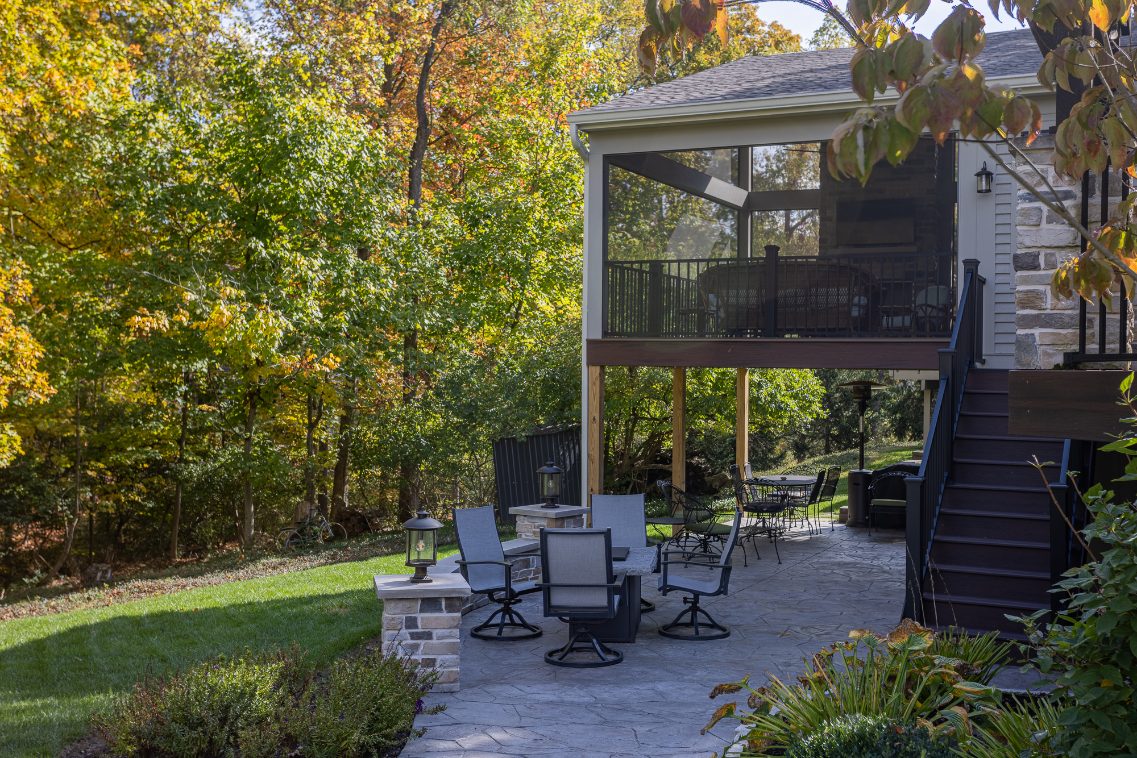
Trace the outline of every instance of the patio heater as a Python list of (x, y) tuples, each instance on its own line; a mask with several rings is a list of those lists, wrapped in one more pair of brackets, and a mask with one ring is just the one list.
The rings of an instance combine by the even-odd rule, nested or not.
[(425, 583), (433, 581), (427, 574), (428, 567), (437, 564), (437, 547), (436, 532), (443, 527), (440, 522), (430, 517), (425, 509), (420, 508), (415, 517), (403, 524), (406, 534), (406, 565), (415, 569), (413, 576), (408, 580), (414, 583)]
[(850, 391), (852, 396), (858, 403), (859, 427), (859, 459), (858, 469), (865, 470), (865, 415), (874, 387), (882, 387), (887, 385), (870, 380), (856, 380), (842, 383), (839, 386)]
[(543, 508), (558, 508), (557, 502), (561, 494), (561, 484), (564, 472), (550, 460), (543, 466), (537, 469), (538, 482), (540, 494), (544, 501)]

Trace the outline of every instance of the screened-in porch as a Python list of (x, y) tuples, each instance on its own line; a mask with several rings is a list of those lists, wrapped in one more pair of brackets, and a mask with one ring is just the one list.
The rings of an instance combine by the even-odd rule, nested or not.
[(943, 338), (950, 333), (955, 302), (956, 222), (955, 145), (923, 140), (903, 166), (880, 166), (867, 185), (833, 179), (826, 166), (826, 142), (811, 142), (682, 151), (607, 154), (604, 161), (603, 338)]

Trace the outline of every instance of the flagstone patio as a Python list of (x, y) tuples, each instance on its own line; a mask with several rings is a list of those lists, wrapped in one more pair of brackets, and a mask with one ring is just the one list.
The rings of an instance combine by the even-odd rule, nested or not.
[(780, 544), (783, 563), (778, 565), (771, 545), (760, 542), (761, 561), (750, 553), (748, 568), (736, 550), (729, 596), (705, 599), (703, 605), (733, 633), (722, 641), (688, 642), (663, 638), (656, 631), (682, 608), (681, 594), (658, 595), (655, 576), (645, 577), (642, 596), (657, 604), (657, 611), (645, 615), (635, 644), (617, 646), (626, 655), (623, 664), (600, 669), (564, 669), (545, 664), (542, 653), (564, 643), (567, 626), (555, 619), (542, 619), (540, 594), (529, 595), (519, 607), (531, 622), (540, 623), (546, 634), (527, 642), (499, 643), (470, 639), (467, 631), (492, 612), (485, 606), (463, 618), (461, 649), (461, 691), (431, 696), (427, 703), (447, 706), (442, 714), (419, 716), (415, 725), (427, 729), (424, 736), (409, 742), (402, 756), (661, 756), (705, 756), (722, 750), (734, 726), (726, 721), (704, 736), (699, 731), (719, 702), (707, 698), (713, 685), (750, 675), (760, 683), (768, 672), (788, 676), (800, 671), (802, 659), (855, 628), (891, 629), (899, 620), (903, 597), (904, 547), (903, 532), (837, 528), (812, 537), (796, 534)]

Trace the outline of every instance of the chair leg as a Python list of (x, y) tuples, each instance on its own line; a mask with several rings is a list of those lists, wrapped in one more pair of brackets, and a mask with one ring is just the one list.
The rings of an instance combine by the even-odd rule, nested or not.
[(772, 532), (772, 539), (774, 546), (777, 558), (778, 564), (781, 565), (780, 553), (778, 549), (778, 533), (776, 528)]
[[(730, 630), (718, 622), (704, 609), (699, 604), (699, 594), (691, 597), (684, 597), (683, 602), (687, 607), (678, 614), (673, 621), (660, 627), (659, 634), (663, 636), (676, 639), (705, 641), (727, 638), (730, 634)], [(680, 633), (681, 629), (688, 629), (691, 633)], [(705, 620), (700, 622), (700, 614)], [(709, 629), (709, 633), (704, 632)]]
[[(542, 630), (534, 625), (530, 624), (520, 613), (513, 608), (515, 600), (507, 600), (482, 623), (472, 629), (470, 633), (472, 637), (489, 641), (510, 641), (532, 639), (542, 635)], [(506, 633), (507, 630), (523, 630), (517, 633)], [(487, 632), (491, 627), (496, 629), (496, 633)]]
[[(547, 663), (558, 666), (574, 668), (593, 668), (614, 665), (620, 663), (623, 659), (623, 653), (615, 650), (605, 645), (588, 629), (575, 628), (570, 624), (570, 636), (568, 642), (562, 647), (546, 652), (544, 658)], [(565, 660), (568, 656), (575, 653), (592, 653), (596, 656), (596, 660), (574, 661)]]

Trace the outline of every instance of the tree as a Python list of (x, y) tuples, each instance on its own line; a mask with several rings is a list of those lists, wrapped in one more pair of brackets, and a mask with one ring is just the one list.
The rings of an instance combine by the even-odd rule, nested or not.
[[(984, 16), (968, 4), (958, 2), (929, 38), (914, 31), (911, 24), (925, 15), (931, 0), (851, 0), (844, 15), (826, 1), (801, 0), (829, 15), (858, 42), (850, 67), (853, 89), (866, 105), (850, 114), (834, 133), (828, 148), (829, 171), (838, 178), (852, 177), (866, 183), (875, 165), (884, 159), (895, 165), (906, 159), (925, 129), (941, 144), (953, 129), (966, 138), (976, 139), (996, 164), (1086, 240), (1086, 251), (1058, 266), (1052, 286), (1060, 296), (1108, 297), (1119, 276), (1128, 280), (1130, 292), (1137, 281), (1137, 223), (1133, 217), (1134, 194), (1115, 205), (1106, 224), (1088, 230), (1059, 197), (1045, 172), (1024, 150), (1039, 136), (1043, 121), (1038, 103), (1013, 89), (989, 86), (976, 59), (986, 43)], [(1132, 1), (1063, 3), (1052, 0), (1026, 4), (1017, 0), (989, 0), (992, 14), (1003, 13), (1031, 27), (1041, 50), (1038, 81), (1058, 93), (1059, 116), (1051, 162), (1058, 176), (1078, 180), (1088, 171), (1100, 173), (1109, 168), (1137, 176), (1134, 160), (1137, 137), (1137, 59), (1117, 43), (1117, 26), (1130, 16)], [(640, 49), (647, 65), (663, 43), (680, 47), (726, 25), (727, 7), (705, 0), (653, 0), (647, 4), (647, 23)], [(875, 97), (892, 87), (900, 97), (894, 106), (874, 106)], [(1003, 160), (999, 144), (1022, 166)]]

